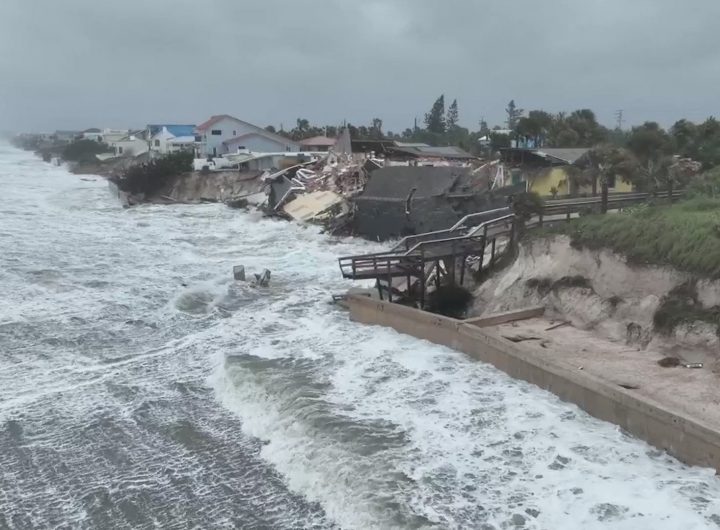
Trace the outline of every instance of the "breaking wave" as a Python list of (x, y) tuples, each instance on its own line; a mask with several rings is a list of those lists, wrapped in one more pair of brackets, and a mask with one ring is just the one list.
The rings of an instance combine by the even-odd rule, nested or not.
[[(329, 240), (313, 228), (269, 220), (216, 205), (120, 208), (101, 180), (85, 181), (13, 149), (0, 147), (0, 247), (0, 286), (4, 299), (0, 312), (0, 527), (149, 528), (511, 528), (700, 529), (720, 523), (720, 483), (711, 470), (689, 467), (548, 394), (453, 351), (382, 328), (355, 324), (329, 303), (331, 294), (348, 288), (337, 273), (336, 256), (375, 249), (377, 245), (344, 239)], [(267, 267), (273, 272), (270, 287), (260, 288), (232, 281), (232, 266), (243, 263), (249, 276)]]

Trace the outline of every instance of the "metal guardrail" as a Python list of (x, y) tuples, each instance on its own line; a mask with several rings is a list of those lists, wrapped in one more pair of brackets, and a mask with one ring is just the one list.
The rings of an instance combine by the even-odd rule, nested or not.
[[(551, 216), (565, 215), (566, 220), (570, 220), (574, 214), (579, 214), (589, 209), (593, 210), (602, 204), (602, 197), (597, 197), (568, 199), (560, 200), (554, 200), (546, 201), (539, 217), (539, 225), (542, 226), (543, 220)], [(657, 198), (667, 198), (667, 194), (662, 195), (658, 195), (647, 193), (627, 193), (625, 194), (617, 194), (608, 196), (607, 206), (608, 210), (616, 210), (625, 207), (643, 203), (650, 199)], [(680, 198), (684, 192), (683, 190), (678, 190), (673, 192), (672, 197), (673, 200)]]

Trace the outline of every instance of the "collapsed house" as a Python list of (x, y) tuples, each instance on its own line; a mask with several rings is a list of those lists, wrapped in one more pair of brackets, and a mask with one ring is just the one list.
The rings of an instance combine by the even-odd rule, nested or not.
[(322, 223), (330, 233), (337, 233), (348, 225), (352, 218), (352, 211), (348, 200), (362, 191), (368, 177), (367, 167), (377, 167), (368, 161), (357, 162), (347, 155), (339, 156), (331, 153), (325, 159), (302, 163), (264, 176), (267, 186), (267, 198), (266, 213), (292, 219), (296, 221)]
[(354, 205), (353, 233), (369, 239), (384, 240), (443, 229), (451, 226), (467, 214), (506, 206), (511, 195), (524, 191), (525, 185), (508, 186), (491, 190), (489, 181), (476, 175), (470, 167), (404, 166), (394, 166), (379, 169), (371, 173), (364, 191), (353, 199)]

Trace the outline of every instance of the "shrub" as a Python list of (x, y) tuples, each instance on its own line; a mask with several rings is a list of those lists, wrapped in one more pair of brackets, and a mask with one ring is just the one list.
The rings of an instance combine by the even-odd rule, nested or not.
[(540, 295), (544, 296), (549, 293), (552, 289), (553, 283), (549, 278), (531, 278), (526, 281), (526, 287), (537, 290)]
[(556, 292), (561, 289), (577, 288), (592, 289), (591, 282), (586, 278), (579, 275), (573, 276), (565, 276), (553, 282), (550, 278), (530, 278), (525, 283), (526, 287), (537, 290), (540, 295), (544, 296), (548, 294), (552, 291)]
[(127, 193), (151, 195), (159, 191), (172, 180), (179, 175), (192, 170), (193, 153), (179, 152), (162, 157), (143, 164), (130, 166), (119, 177), (113, 180), (119, 189)]
[(716, 167), (693, 178), (687, 188), (686, 195), (690, 197), (694, 197), (715, 198), (720, 197), (720, 167)]
[(524, 192), (513, 196), (512, 199), (512, 207), (513, 211), (518, 218), (523, 221), (526, 221), (542, 212), (543, 204), (542, 198), (536, 192)]
[(697, 321), (706, 322), (717, 326), (717, 332), (720, 336), (720, 307), (705, 309), (699, 301), (695, 281), (688, 281), (673, 288), (663, 299), (653, 317), (654, 328), (660, 333), (670, 335), (679, 324)]
[(84, 139), (75, 141), (67, 145), (63, 150), (62, 157), (68, 161), (81, 162), (92, 161), (96, 160), (95, 155), (103, 153), (109, 152), (109, 148), (106, 144), (91, 140)]

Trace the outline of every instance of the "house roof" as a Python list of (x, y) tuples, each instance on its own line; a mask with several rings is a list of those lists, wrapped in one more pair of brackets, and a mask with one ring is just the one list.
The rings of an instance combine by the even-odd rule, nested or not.
[(226, 114), (221, 115), (214, 115), (210, 118), (204, 122), (196, 126), (196, 131), (203, 131), (209, 129), (213, 125), (223, 119), (229, 119), (238, 121), (242, 121), (238, 119)]
[(149, 124), (147, 127), (150, 132), (151, 136), (156, 134), (161, 131), (162, 131), (163, 127), (166, 128), (169, 133), (176, 137), (193, 136), (195, 129), (195, 125), (183, 124)]
[(98, 128), (90, 128), (83, 131), (81, 132), (85, 133), (101, 133), (102, 131)]
[(287, 145), (288, 144), (296, 144), (292, 140), (283, 138), (265, 131), (265, 133), (258, 131), (244, 134), (224, 141), (221, 143), (228, 145), (235, 144), (241, 142), (246, 139), (255, 136), (259, 136), (268, 138), (276, 142)]
[(379, 198), (383, 200), (406, 200), (410, 192), (414, 189), (413, 197), (418, 198), (423, 198), (441, 196), (449, 193), (461, 176), (469, 171), (468, 168), (423, 166), (419, 167), (405, 166), (390, 166), (373, 171), (363, 193), (359, 198), (366, 200)]
[[(577, 161), (591, 149), (589, 148), (500, 148), (500, 153), (513, 154), (518, 154), (528, 162), (542, 162), (552, 165), (564, 165), (573, 164)], [(525, 154), (531, 155), (525, 158)]]
[(407, 155), (419, 158), (423, 157), (434, 158), (459, 159), (470, 159), (477, 158), (458, 147), (453, 146), (437, 147), (429, 147), (410, 147), (396, 148), (391, 151), (395, 154)]
[(147, 129), (142, 129), (138, 130), (132, 130), (128, 132), (129, 133), (118, 140), (120, 141), (130, 141), (134, 139), (137, 140), (145, 140), (144, 135)]
[(404, 142), (396, 141), (394, 142), (397, 147), (405, 148), (410, 147), (430, 147), (429, 144), (425, 143), (411, 142)]
[(534, 149), (535, 154), (542, 156), (543, 154), (547, 156), (570, 164), (574, 163), (591, 149), (587, 148), (541, 148), (539, 149)]
[(302, 140), (301, 139), (299, 143), (304, 146), (335, 146), (337, 139), (335, 138), (331, 138), (324, 136), (314, 136), (316, 137), (307, 138)]
[(263, 128), (226, 114), (214, 115), (206, 121), (195, 127), (195, 131), (200, 132), (206, 131), (216, 123), (224, 119), (228, 119), (242, 124), (255, 130), (264, 136), (289, 145), (300, 145), (299, 143), (274, 133), (272, 133)]

